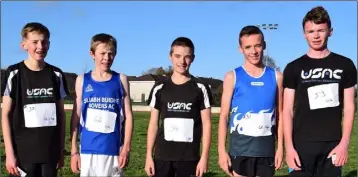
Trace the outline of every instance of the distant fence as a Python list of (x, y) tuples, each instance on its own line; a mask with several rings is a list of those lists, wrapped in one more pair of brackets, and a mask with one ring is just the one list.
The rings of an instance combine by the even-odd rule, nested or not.
[[(150, 112), (150, 108), (149, 106), (137, 105), (132, 105), (132, 110), (135, 112)], [(68, 111), (73, 109), (73, 105), (71, 104), (66, 104), (64, 105), (65, 109), (66, 110)], [(220, 107), (212, 107), (212, 113), (220, 113)]]

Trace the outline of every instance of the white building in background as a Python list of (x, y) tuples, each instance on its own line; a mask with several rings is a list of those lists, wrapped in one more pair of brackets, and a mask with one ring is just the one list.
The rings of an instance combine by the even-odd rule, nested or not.
[(149, 75), (144, 75), (139, 77), (133, 76), (128, 76), (128, 80), (130, 85), (130, 96), (132, 100), (132, 102), (141, 103), (146, 102), (148, 99), (150, 92), (156, 81), (158, 81), (165, 78), (165, 76), (160, 76), (148, 74)]
[(132, 102), (143, 102), (147, 100), (149, 96), (151, 90), (155, 83), (155, 81), (129, 81), (130, 85), (130, 96), (132, 100)]
[[(149, 74), (138, 77), (134, 76), (128, 76), (128, 80), (130, 85), (130, 96), (132, 100), (133, 103), (145, 103), (148, 99), (150, 92), (156, 81), (158, 81), (162, 80), (166, 78), (166, 76), (161, 76)], [(222, 82), (222, 81), (217, 79), (209, 78), (198, 77), (199, 79), (203, 79), (203, 81), (207, 84), (208, 84), (211, 89), (217, 89)]]

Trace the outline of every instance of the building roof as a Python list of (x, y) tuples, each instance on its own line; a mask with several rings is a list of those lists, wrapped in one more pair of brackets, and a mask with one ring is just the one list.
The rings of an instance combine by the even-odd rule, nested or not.
[(128, 78), (128, 81), (157, 81), (165, 79), (167, 76), (160, 75), (147, 74), (145, 75), (140, 76), (138, 77), (134, 76), (130, 76), (126, 77)]
[[(155, 81), (164, 80), (167, 76), (160, 75), (146, 74), (147, 75), (139, 76), (140, 77), (132, 76), (128, 76), (128, 81)], [(222, 82), (221, 80), (216, 79), (212, 78), (198, 77), (196, 77), (204, 83), (209, 85), (214, 89), (218, 88)]]

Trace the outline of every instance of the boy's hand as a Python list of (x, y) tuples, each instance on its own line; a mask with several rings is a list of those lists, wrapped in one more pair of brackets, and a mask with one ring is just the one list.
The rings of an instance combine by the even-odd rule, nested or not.
[(128, 165), (129, 157), (129, 151), (125, 149), (122, 149), (118, 158), (118, 164), (119, 168), (123, 169), (124, 168)]
[(275, 170), (281, 169), (282, 168), (283, 160), (283, 148), (279, 148), (276, 150), (275, 159)]
[(147, 156), (145, 166), (145, 170), (148, 176), (154, 176), (155, 174), (155, 168), (153, 158), (151, 156)]
[(196, 170), (196, 177), (202, 177), (203, 174), (207, 172), (207, 158), (201, 158), (199, 162), (198, 163)]
[(301, 165), (299, 157), (297, 151), (293, 148), (289, 149), (286, 149), (286, 162), (289, 168), (293, 169), (293, 170), (297, 171), (301, 170)]
[(6, 168), (8, 172), (9, 173), (15, 176), (20, 176), (20, 174), (17, 168), (17, 161), (15, 156), (13, 155), (15, 154), (6, 154)]
[(231, 160), (227, 152), (226, 151), (222, 151), (224, 152), (219, 153), (219, 165), (222, 170), (228, 175), (231, 177), (233, 177), (233, 175), (230, 169), (231, 167)]
[(81, 163), (80, 156), (77, 152), (77, 154), (71, 155), (71, 168), (73, 173), (80, 173)]
[(332, 161), (333, 164), (338, 167), (341, 166), (342, 166), (347, 163), (348, 159), (348, 145), (339, 143), (331, 152), (330, 152), (328, 157), (326, 158), (332, 158), (333, 155), (335, 155), (335, 157)]

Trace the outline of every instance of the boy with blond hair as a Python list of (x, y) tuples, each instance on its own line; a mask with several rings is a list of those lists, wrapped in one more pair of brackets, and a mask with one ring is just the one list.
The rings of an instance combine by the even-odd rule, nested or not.
[[(95, 63), (95, 69), (77, 77), (75, 85), (75, 101), (71, 121), (71, 135), (72, 139), (71, 158), (71, 168), (74, 173), (80, 173), (80, 176), (122, 176), (122, 170), (128, 163), (133, 124), (133, 119), (131, 107), (129, 88), (129, 84), (125, 75), (116, 72), (110, 69), (116, 55), (117, 41), (113, 36), (101, 33), (93, 36), (91, 43), (90, 54)], [(77, 137), (80, 132), (80, 152), (77, 148)]]
[(1, 93), (3, 98), (2, 111), (2, 126), (5, 148), (6, 161), (5, 164), (7, 170), (11, 176), (44, 177), (53, 177), (57, 176), (57, 169), (63, 167), (63, 156), (65, 132), (65, 116), (63, 99), (68, 93), (66, 82), (63, 72), (58, 68), (49, 64), (44, 61), (50, 46), (50, 33), (47, 27), (40, 23), (32, 22), (24, 26), (21, 33), (22, 36), (21, 47), (29, 53), (27, 59), (8, 67), (5, 73), (4, 86)]

